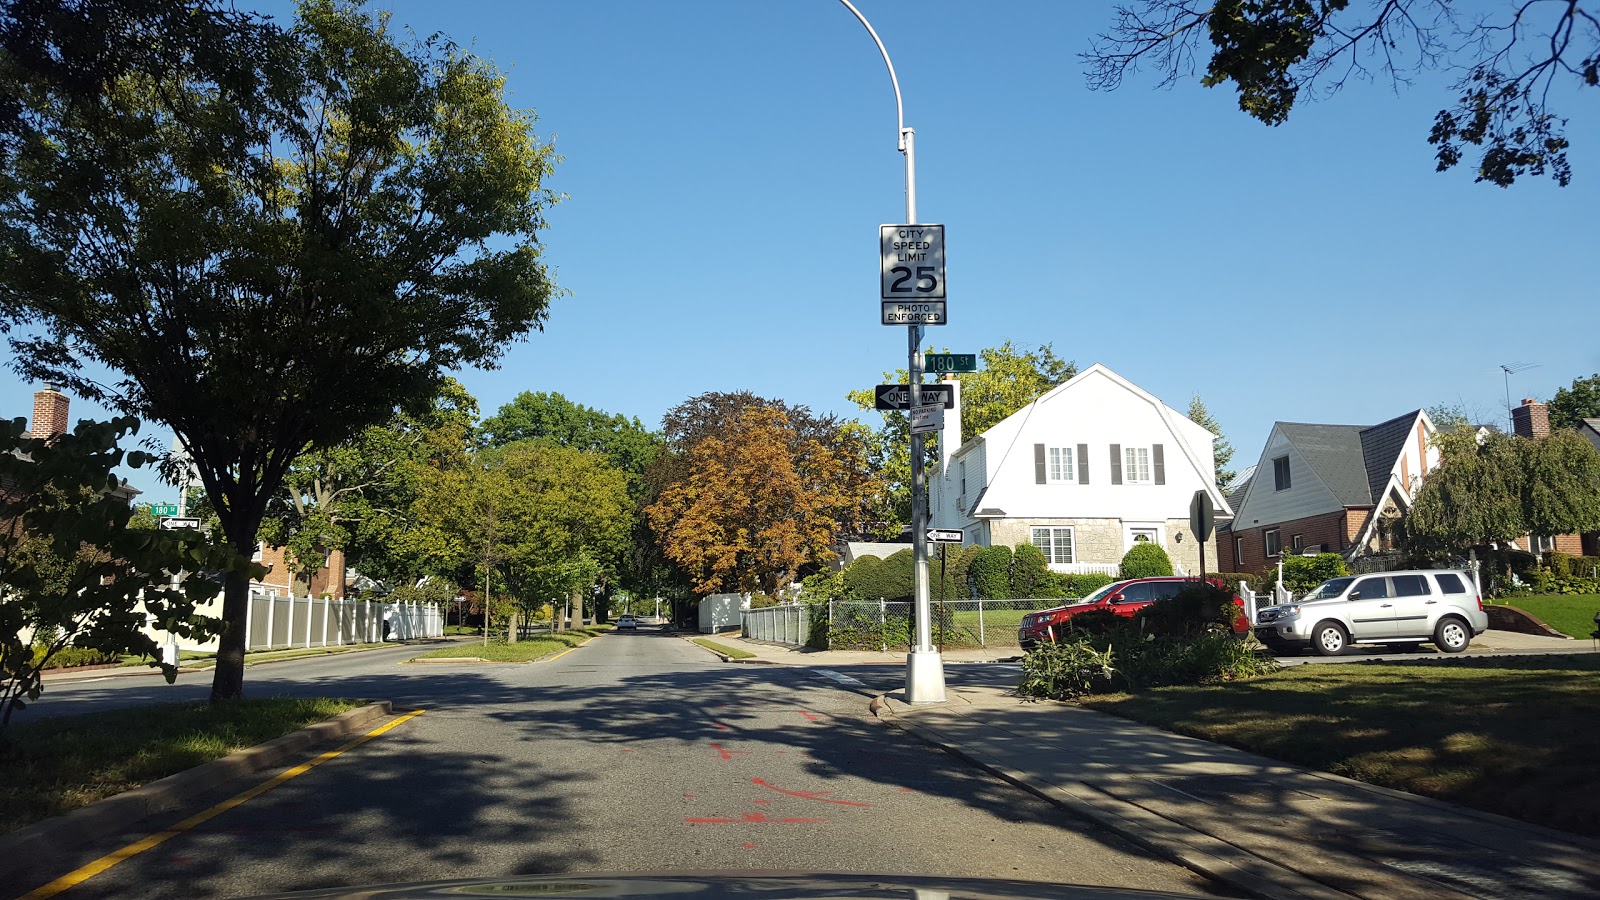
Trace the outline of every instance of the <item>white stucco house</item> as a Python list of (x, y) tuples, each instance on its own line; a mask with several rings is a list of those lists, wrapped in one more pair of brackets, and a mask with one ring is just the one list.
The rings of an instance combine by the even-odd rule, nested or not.
[[(1012, 546), (1030, 542), (1042, 549), (1054, 572), (1115, 574), (1123, 554), (1136, 543), (1150, 540), (1162, 546), (1184, 573), (1199, 571), (1199, 548), (1188, 522), (1191, 504), (1197, 490), (1208, 493), (1219, 521), (1232, 518), (1232, 509), (1214, 483), (1213, 434), (1136, 385), (1097, 362), (981, 434), (962, 442), (958, 415), (947, 416), (944, 444), (955, 448), (930, 475), (930, 516), (933, 527), (962, 530), (967, 544)], [(1218, 570), (1214, 538), (1206, 544), (1207, 570)]]

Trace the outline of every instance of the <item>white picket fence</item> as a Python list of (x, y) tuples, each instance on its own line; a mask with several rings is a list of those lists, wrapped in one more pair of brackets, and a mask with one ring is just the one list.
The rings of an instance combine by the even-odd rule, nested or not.
[[(272, 590), (252, 589), (245, 624), (246, 650), (307, 648), (443, 637), (444, 613), (438, 606), (414, 602), (400, 603), (350, 599), (342, 600), (285, 594)], [(205, 642), (177, 639), (177, 649), (214, 653), (220, 644), (218, 638)], [(221, 595), (197, 608), (198, 613), (220, 617), (222, 609)], [(171, 636), (151, 625), (145, 630), (161, 645), (171, 644)]]

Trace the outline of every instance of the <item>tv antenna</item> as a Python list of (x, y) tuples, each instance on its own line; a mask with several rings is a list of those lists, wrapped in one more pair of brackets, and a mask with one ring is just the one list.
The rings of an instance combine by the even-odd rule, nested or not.
[(1511, 397), (1509, 389), (1509, 376), (1540, 367), (1540, 364), (1524, 362), (1513, 362), (1497, 366), (1502, 370), (1504, 376), (1506, 405), (1510, 430), (1510, 434), (1515, 432), (1514, 416), (1512, 412)]

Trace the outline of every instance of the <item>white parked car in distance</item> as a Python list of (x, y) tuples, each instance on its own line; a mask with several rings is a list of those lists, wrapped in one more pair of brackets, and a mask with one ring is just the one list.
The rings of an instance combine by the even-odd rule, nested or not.
[(1463, 570), (1412, 570), (1345, 576), (1326, 581), (1294, 603), (1260, 609), (1257, 615), (1255, 633), (1273, 651), (1308, 647), (1322, 656), (1342, 654), (1352, 643), (1414, 646), (1431, 640), (1443, 653), (1464, 652), (1472, 638), (1488, 629), (1488, 619), (1471, 575)]

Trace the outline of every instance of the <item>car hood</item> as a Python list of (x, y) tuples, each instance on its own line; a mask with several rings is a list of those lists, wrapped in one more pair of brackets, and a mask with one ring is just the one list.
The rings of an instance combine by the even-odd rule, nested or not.
[(264, 895), (256, 900), (323, 898), (340, 898), (368, 900), (410, 900), (414, 898), (534, 897), (545, 898), (635, 898), (671, 896), (677, 900), (820, 900), (832, 898), (919, 900), (923, 898), (1018, 900), (1025, 898), (1050, 898), (1054, 900), (1133, 900), (1140, 898), (1175, 898), (1183, 895), (1126, 889), (1061, 885), (1023, 881), (890, 875), (834, 874), (756, 871), (731, 873), (678, 872), (654, 874), (541, 875), (320, 890)]

